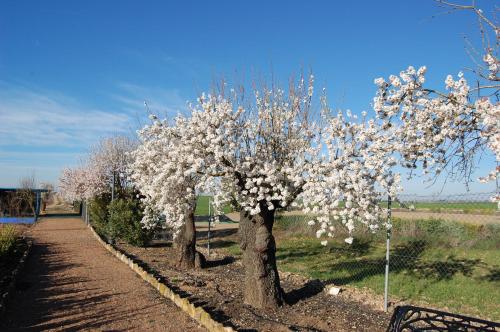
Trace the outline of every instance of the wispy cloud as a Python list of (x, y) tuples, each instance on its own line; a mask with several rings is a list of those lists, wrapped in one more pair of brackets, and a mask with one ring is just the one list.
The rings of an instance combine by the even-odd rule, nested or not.
[(161, 116), (171, 116), (186, 110), (186, 103), (177, 89), (150, 88), (130, 83), (118, 83), (114, 94), (109, 97), (114, 112), (87, 106), (81, 101), (58, 92), (28, 87), (23, 85), (0, 81), (0, 185), (16, 185), (19, 178), (29, 172), (34, 171), (40, 180), (56, 182), (61, 168), (76, 164), (81, 154), (103, 137), (115, 134), (130, 135), (137, 128), (142, 125), (141, 121), (146, 118), (146, 109), (143, 102), (146, 101), (150, 111)]
[(61, 166), (71, 166), (77, 164), (82, 154), (78, 151), (61, 152), (41, 151), (31, 151), (27, 152), (9, 151), (0, 149), (0, 167), (17, 167), (20, 165), (31, 165), (32, 169), (34, 164), (38, 167), (53, 167), (54, 165)]
[(130, 115), (123, 113), (114, 113), (84, 106), (81, 102), (60, 93), (33, 89), (0, 81), (0, 146), (18, 145), (33, 146), (63, 146), (68, 147), (87, 146), (95, 142), (98, 138), (111, 133), (124, 133), (130, 130)]
[(171, 116), (185, 112), (187, 108), (186, 100), (182, 98), (179, 89), (165, 89), (154, 87), (147, 87), (136, 84), (125, 82), (121, 82), (117, 84), (119, 92), (111, 95), (112, 98), (122, 104), (122, 109), (128, 113), (140, 116), (145, 114), (149, 111), (160, 116)]

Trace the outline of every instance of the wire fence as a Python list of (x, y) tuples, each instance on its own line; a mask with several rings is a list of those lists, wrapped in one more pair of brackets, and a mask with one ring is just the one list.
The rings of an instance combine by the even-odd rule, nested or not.
[[(499, 316), (500, 312), (498, 308), (500, 272), (500, 212), (498, 203), (489, 200), (496, 194), (491, 192), (451, 195), (401, 195), (396, 198), (391, 210), (393, 227), (391, 231), (391, 242), (389, 254), (388, 293), (410, 302), (424, 302), (475, 312), (483, 315), (487, 314)], [(475, 308), (472, 310), (465, 307)]]
[[(325, 280), (339, 286), (346, 285), (369, 289), (383, 296), (385, 308), (395, 303), (405, 303), (426, 305), (431, 307), (446, 308), (451, 311), (499, 320), (500, 316), (500, 225), (500, 212), (497, 204), (489, 200), (495, 192), (451, 195), (402, 195), (392, 199), (390, 206), (391, 230), (374, 233), (362, 228), (356, 229), (353, 242), (350, 246), (342, 240), (349, 235), (343, 232), (340, 226), (335, 231), (337, 239), (329, 242), (325, 251), (313, 238), (308, 242), (304, 238), (292, 239), (297, 232), (296, 227), (302, 227), (303, 231), (314, 235), (315, 229), (308, 230), (306, 223), (309, 218), (296, 211), (282, 214), (276, 224), (291, 235), (286, 241), (279, 243), (277, 256), (285, 268)], [(386, 208), (389, 202), (387, 198), (379, 203)]]

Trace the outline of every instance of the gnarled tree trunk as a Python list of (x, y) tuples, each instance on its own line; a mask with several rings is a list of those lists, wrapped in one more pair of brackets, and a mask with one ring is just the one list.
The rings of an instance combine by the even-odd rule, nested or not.
[(240, 245), (243, 252), (243, 263), (245, 267), (245, 284), (244, 299), (245, 303), (257, 308), (275, 308), (284, 303), (284, 294), (280, 284), (275, 255), (276, 249), (275, 240), (272, 234), (272, 230), (274, 222), (274, 211), (269, 211), (264, 208), (260, 214), (253, 216), (244, 211), (240, 212)]
[(196, 251), (196, 233), (194, 213), (194, 209), (187, 213), (185, 219), (185, 223), (183, 227), (175, 240), (176, 248), (178, 252), (177, 262), (177, 266), (184, 268), (190, 269), (195, 268), (199, 268), (203, 267), (204, 262), (204, 258), (202, 254)]

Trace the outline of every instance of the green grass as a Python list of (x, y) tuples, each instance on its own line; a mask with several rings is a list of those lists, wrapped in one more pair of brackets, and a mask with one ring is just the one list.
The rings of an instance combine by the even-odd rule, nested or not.
[[(209, 213), (209, 199), (213, 196), (198, 196), (197, 200), (197, 204), (195, 212), (195, 215), (200, 216), (207, 216)], [(223, 208), (224, 213), (228, 213), (232, 211), (231, 207), (228, 205)]]
[[(467, 225), (439, 220), (404, 221), (396, 219), (394, 223), (391, 251), (390, 296), (426, 305), (444, 307), (453, 312), (500, 320), (500, 307), (498, 303), (500, 296), (500, 225)], [(277, 257), (279, 269), (323, 280), (330, 280), (339, 285), (348, 285), (356, 287), (367, 287), (379, 294), (383, 294), (385, 259), (385, 244), (383, 235), (373, 235), (361, 231), (356, 235), (354, 244), (350, 246), (344, 243), (341, 236), (336, 240), (331, 240), (325, 248), (310, 234), (315, 232), (304, 227), (306, 218), (302, 216), (280, 216), (276, 223)], [(225, 246), (229, 253), (239, 257), (240, 251), (237, 243)]]
[[(413, 248), (416, 244), (409, 242), (396, 246), (391, 253), (390, 294), (399, 298), (421, 301), (440, 306), (447, 306), (451, 311), (486, 317), (496, 320), (500, 319), (500, 309), (497, 302), (500, 297), (500, 283), (497, 276), (500, 272), (498, 249), (478, 249), (474, 250), (434, 248), (427, 245), (418, 249)], [(280, 269), (305, 275), (309, 277), (332, 281), (336, 284), (370, 288), (379, 294), (383, 294), (384, 276), (384, 245), (360, 245), (359, 250), (332, 243), (323, 248), (316, 239), (296, 237), (279, 241), (277, 256)]]

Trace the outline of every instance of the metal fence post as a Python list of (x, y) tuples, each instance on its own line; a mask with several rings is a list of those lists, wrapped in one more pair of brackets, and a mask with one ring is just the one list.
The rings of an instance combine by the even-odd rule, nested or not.
[(36, 198), (35, 199), (35, 212), (34, 214), (35, 220), (37, 219), (40, 213), (40, 205), (41, 195), (39, 191), (36, 191), (35, 194)]
[(115, 187), (115, 172), (113, 171), (112, 189), (111, 196), (111, 201), (114, 201)]
[[(388, 298), (389, 276), (389, 268), (390, 248), (391, 228), (387, 228), (386, 247), (386, 259), (385, 270), (384, 293), (384, 311), (387, 312), (388, 308)], [(389, 194), (388, 199), (387, 225), (391, 225), (391, 197)]]
[[(496, 196), (499, 197), (500, 195), (500, 187), (499, 176), (498, 176), (500, 173), (500, 162), (498, 161), (497, 160), (496, 172), (497, 175), (495, 179), (496, 185)], [(497, 202), (497, 213), (500, 212), (500, 202)]]
[(211, 200), (209, 196), (208, 203), (208, 215), (209, 213), (208, 220), (208, 227), (207, 238), (207, 242), (208, 256), (210, 256), (210, 240), (211, 222)]
[(89, 216), (88, 207), (88, 203), (89, 202), (85, 201), (85, 214), (86, 224), (89, 225)]

